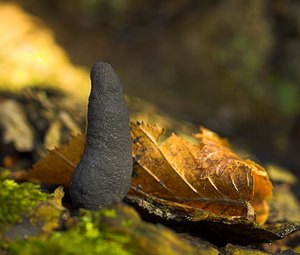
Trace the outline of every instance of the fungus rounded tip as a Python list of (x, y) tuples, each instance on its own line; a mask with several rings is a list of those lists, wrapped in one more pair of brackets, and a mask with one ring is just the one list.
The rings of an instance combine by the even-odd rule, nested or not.
[(97, 62), (92, 68), (90, 76), (91, 77), (92, 85), (93, 87), (98, 86), (100, 91), (105, 92), (110, 92), (108, 91), (115, 92), (120, 91), (121, 87), (120, 82), (114, 70), (110, 64), (103, 62)]
[(91, 77), (93, 77), (94, 76), (102, 73), (103, 74), (111, 72), (115, 72), (114, 71), (111, 65), (108, 63), (100, 61), (93, 65), (92, 69), (91, 70)]

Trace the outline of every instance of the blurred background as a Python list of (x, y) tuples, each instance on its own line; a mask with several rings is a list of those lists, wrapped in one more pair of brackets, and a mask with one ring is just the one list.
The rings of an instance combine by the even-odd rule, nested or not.
[[(121, 80), (126, 94), (132, 97), (128, 104), (138, 101), (142, 112), (145, 105), (169, 118), (196, 126), (202, 125), (228, 138), (232, 143), (256, 156), (261, 163), (273, 162), (287, 167), (299, 176), (300, 172), (300, 2), (295, 0), (202, 0), (145, 1), (129, 0), (71, 0), (62, 1), (44, 0), (19, 0), (17, 1), (0, 1), (0, 86), (2, 93), (21, 93), (26, 86), (38, 86), (59, 89), (72, 95), (86, 104), (89, 88), (88, 71), (92, 65), (99, 60), (107, 61), (113, 65)], [(46, 123), (43, 128), (49, 130)]]

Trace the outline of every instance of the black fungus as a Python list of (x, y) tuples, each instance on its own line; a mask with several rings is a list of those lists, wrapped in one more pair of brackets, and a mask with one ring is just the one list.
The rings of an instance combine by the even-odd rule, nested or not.
[(84, 153), (79, 164), (75, 170), (71, 180), (70, 193), (73, 205), (78, 208), (84, 208), (92, 210), (96, 210), (104, 206), (119, 202), (124, 198), (130, 186), (132, 170), (132, 149), (129, 124), (129, 116), (123, 94), (122, 87), (118, 78), (112, 67), (108, 63), (99, 62), (93, 66), (91, 73), (91, 80), (92, 86), (88, 106), (88, 116), (87, 139)]

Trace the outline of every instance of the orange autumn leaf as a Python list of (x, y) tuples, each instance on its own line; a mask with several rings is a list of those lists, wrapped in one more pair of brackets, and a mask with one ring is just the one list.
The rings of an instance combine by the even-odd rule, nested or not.
[[(265, 170), (260, 166), (249, 160), (243, 160), (230, 150), (228, 142), (209, 130), (202, 128), (200, 134), (194, 135), (199, 141), (199, 145), (195, 145), (173, 134), (160, 144), (159, 140), (165, 130), (156, 125), (137, 124), (131, 123), (131, 133), (133, 148), (134, 168), (131, 186), (129, 194), (141, 197), (153, 199), (160, 204), (184, 211), (195, 219), (199, 219), (199, 212), (207, 212), (211, 214), (210, 218), (216, 217), (241, 217), (253, 222), (256, 215), (256, 222), (263, 224), (268, 216), (268, 206), (267, 201), (272, 195), (272, 185)], [(50, 152), (48, 156), (36, 163), (26, 176), (25, 179), (36, 180), (45, 183), (69, 186), (71, 176), (82, 155), (86, 136), (80, 135), (71, 139), (70, 143)]]
[[(272, 196), (272, 184), (265, 169), (259, 165), (252, 161), (248, 159), (244, 160), (244, 164), (251, 168), (252, 174), (254, 178), (253, 189), (253, 196), (250, 202), (253, 207), (256, 214), (256, 221), (262, 223), (266, 221), (269, 213), (269, 207), (267, 202)], [(194, 136), (199, 139), (199, 143), (200, 147), (205, 146), (213, 148), (216, 150), (225, 150), (226, 147), (229, 152), (229, 144), (227, 140), (221, 139), (218, 135), (211, 131), (205, 128), (201, 128), (200, 133)], [(232, 153), (233, 157), (235, 157), (237, 161), (239, 158), (238, 156)]]
[(37, 163), (35, 163), (30, 171), (21, 177), (27, 180), (35, 181), (47, 184), (57, 184), (67, 186), (69, 186), (71, 177), (75, 167), (79, 162), (84, 149), (85, 139), (85, 135), (81, 134), (72, 138), (68, 144), (63, 145), (56, 149), (50, 150), (48, 155), (44, 158), (40, 159)]
[(151, 195), (153, 199), (176, 202), (181, 206), (191, 207), (208, 211), (216, 215), (222, 215), (244, 217), (251, 221), (253, 220), (256, 212), (256, 221), (262, 224), (266, 221), (268, 214), (268, 209), (267, 200), (272, 196), (272, 186), (264, 169), (253, 162), (249, 160), (244, 160), (231, 151), (227, 142), (214, 133), (206, 129), (202, 128), (200, 134), (196, 135), (200, 142), (198, 146), (192, 144), (173, 134), (163, 142), (159, 144), (159, 137), (163, 134), (163, 130), (157, 126), (146, 125), (139, 123), (135, 124), (131, 123), (131, 133), (133, 141), (133, 156), (136, 162), (134, 166), (134, 174), (132, 180), (132, 185), (131, 194), (137, 194), (141, 196), (144, 194)]

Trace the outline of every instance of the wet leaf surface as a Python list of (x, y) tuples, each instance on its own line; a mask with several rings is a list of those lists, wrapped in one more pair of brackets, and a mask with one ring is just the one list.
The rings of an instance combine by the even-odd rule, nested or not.
[(180, 205), (181, 204), (171, 204), (167, 201), (159, 200), (155, 198), (143, 198), (135, 197), (128, 195), (128, 202), (135, 206), (145, 220), (162, 222), (163, 223), (170, 226), (176, 226), (180, 228), (209, 239), (209, 241), (219, 245), (224, 245), (229, 242), (234, 243), (246, 244), (268, 242), (275, 240), (281, 239), (294, 232), (300, 230), (300, 222), (289, 221), (285, 221), (268, 224), (261, 226), (244, 218), (236, 217), (222, 217), (210, 213), (204, 210), (194, 208)]

